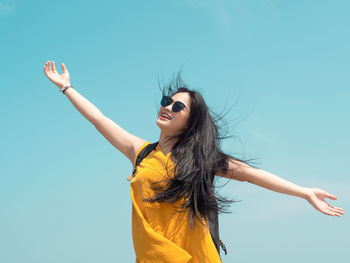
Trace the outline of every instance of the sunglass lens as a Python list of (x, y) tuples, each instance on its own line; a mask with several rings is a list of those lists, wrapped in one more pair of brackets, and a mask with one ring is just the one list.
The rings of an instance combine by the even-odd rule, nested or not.
[(172, 108), (172, 109), (174, 112), (178, 112), (182, 110), (185, 106), (183, 103), (176, 101), (178, 102), (175, 102)]
[(172, 102), (172, 98), (167, 96), (163, 96), (161, 102), (161, 106), (165, 107), (166, 106), (170, 105)]

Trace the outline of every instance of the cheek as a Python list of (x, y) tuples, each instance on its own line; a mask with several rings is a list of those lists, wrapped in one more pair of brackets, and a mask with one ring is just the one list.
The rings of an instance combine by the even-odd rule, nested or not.
[(185, 115), (183, 116), (181, 116), (181, 118), (178, 122), (179, 127), (182, 128), (186, 127), (187, 125), (187, 121), (188, 123), (189, 116)]

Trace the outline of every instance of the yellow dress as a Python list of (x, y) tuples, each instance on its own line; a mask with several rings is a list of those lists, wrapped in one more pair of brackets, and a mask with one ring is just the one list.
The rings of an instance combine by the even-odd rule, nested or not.
[[(159, 145), (147, 156), (143, 160), (139, 165), (135, 174), (130, 184), (130, 191), (132, 202), (132, 231), (134, 248), (136, 255), (136, 263), (143, 263), (221, 263), (221, 259), (213, 242), (207, 225), (205, 226), (195, 220), (195, 227), (190, 229), (188, 218), (188, 212), (180, 213), (175, 213), (176, 209), (170, 203), (148, 203), (141, 200), (145, 198), (153, 197), (154, 192), (149, 188), (150, 182), (162, 180), (166, 174), (166, 168), (171, 172), (174, 165), (170, 157), (171, 153), (164, 155)], [(137, 152), (134, 163), (140, 151), (150, 142), (146, 142)], [(173, 205), (179, 206), (181, 199)]]

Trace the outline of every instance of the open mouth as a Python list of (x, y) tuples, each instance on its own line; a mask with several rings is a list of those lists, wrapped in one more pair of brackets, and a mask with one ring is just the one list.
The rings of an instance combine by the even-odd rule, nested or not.
[(163, 112), (160, 116), (161, 119), (164, 119), (171, 120), (171, 118), (169, 114)]

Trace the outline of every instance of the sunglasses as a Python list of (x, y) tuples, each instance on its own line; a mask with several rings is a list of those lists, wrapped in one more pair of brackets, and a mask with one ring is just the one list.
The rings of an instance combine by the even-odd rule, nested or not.
[(172, 104), (174, 102), (174, 103), (172, 107), (172, 111), (175, 112), (180, 112), (182, 109), (187, 108), (183, 102), (177, 101), (175, 103), (171, 97), (167, 96), (163, 96), (161, 102), (161, 106), (164, 107), (165, 107)]

